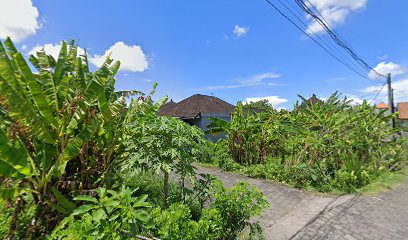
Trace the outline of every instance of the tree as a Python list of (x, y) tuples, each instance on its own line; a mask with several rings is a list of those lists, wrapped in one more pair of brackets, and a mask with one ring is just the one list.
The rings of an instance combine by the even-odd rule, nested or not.
[[(0, 41), (0, 176), (13, 183), (1, 188), (3, 197), (10, 199), (17, 195), (20, 200), (22, 195), (31, 194), (38, 209), (37, 217), (33, 222), (34, 228), (41, 224), (39, 220), (48, 219), (46, 224), (50, 229), (57, 222), (59, 213), (67, 214), (77, 206), (71, 202), (70, 190), (79, 190), (95, 188), (99, 179), (108, 173), (116, 159), (115, 153), (122, 148), (120, 135), (120, 131), (127, 119), (128, 108), (126, 108), (125, 96), (136, 92), (122, 92), (117, 94), (114, 90), (115, 76), (120, 66), (119, 61), (112, 64), (112, 60), (108, 58), (99, 70), (93, 73), (89, 71), (86, 54), (78, 57), (77, 47), (72, 40), (68, 45), (63, 41), (57, 61), (43, 50), (30, 57), (30, 61), (38, 72), (32, 72), (22, 55), (17, 50), (9, 38), (3, 44)], [(15, 229), (11, 229), (10, 234), (12, 239)], [(58, 211), (53, 210), (55, 202)], [(23, 201), (15, 202), (21, 205)], [(15, 211), (21, 211), (18, 206)]]
[(258, 100), (260, 101), (250, 102), (248, 104), (248, 102), (243, 105), (243, 109), (246, 111), (250, 111), (254, 113), (261, 112), (266, 112), (274, 110), (273, 105), (267, 100)]
[[(130, 157), (136, 165), (140, 165), (154, 169), (163, 173), (164, 183), (163, 194), (164, 192), (163, 205), (165, 209), (168, 207), (168, 197), (169, 173), (175, 170), (181, 177), (182, 183), (186, 177), (194, 178), (195, 174), (194, 167), (190, 164), (194, 161), (198, 145), (203, 142), (204, 138), (201, 130), (193, 126), (187, 124), (176, 118), (165, 116), (154, 116), (150, 115), (139, 119), (131, 124), (130, 131), (131, 138), (128, 142), (128, 146), (126, 150), (130, 153)], [(154, 109), (158, 110), (159, 106)]]

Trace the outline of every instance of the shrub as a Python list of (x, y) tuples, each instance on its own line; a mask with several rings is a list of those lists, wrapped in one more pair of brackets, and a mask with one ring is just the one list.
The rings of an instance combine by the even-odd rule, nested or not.
[[(366, 185), (370, 180), (370, 174), (374, 175), (384, 169), (393, 170), (401, 169), (407, 161), (401, 157), (404, 153), (401, 138), (394, 142), (387, 141), (400, 129), (390, 129), (389, 124), (391, 117), (384, 111), (379, 111), (365, 102), (359, 105), (353, 105), (347, 98), (341, 99), (339, 94), (335, 93), (324, 102), (314, 104), (300, 96), (303, 101), (301, 106), (296, 104), (293, 111), (264, 111), (258, 114), (244, 113), (239, 102), (230, 122), (214, 119), (208, 132), (214, 133), (227, 132), (228, 152), (230, 158), (244, 167), (242, 171), (249, 175), (287, 182), (297, 187), (312, 187), (319, 190), (326, 190), (333, 187), (352, 190)], [(237, 168), (226, 159), (219, 163), (222, 168), (228, 170)], [(268, 159), (280, 159), (270, 165)], [(260, 166), (252, 167), (259, 164), (267, 166), (265, 169)]]
[[(98, 189), (96, 198), (91, 196), (84, 195), (76, 197), (75, 200), (87, 203), (82, 205), (73, 212), (71, 216), (67, 218), (56, 228), (51, 236), (54, 239), (70, 239), (73, 234), (79, 237), (87, 236), (93, 239), (114, 239), (133, 238), (138, 237), (140, 233), (144, 233), (153, 226), (152, 221), (146, 209), (152, 206), (145, 201), (148, 195), (143, 195), (136, 197), (131, 197), (134, 191), (123, 187), (119, 193), (112, 190), (107, 190), (103, 188)], [(77, 223), (74, 216), (79, 216), (80, 219)]]
[[(65, 218), (55, 229), (51, 235), (50, 239), (122, 239), (146, 236), (152, 239), (154, 235), (162, 239), (235, 239), (242, 234), (244, 229), (248, 227), (252, 233), (260, 233), (259, 225), (250, 222), (251, 218), (260, 214), (264, 208), (268, 206), (267, 198), (257, 189), (249, 186), (249, 184), (240, 182), (229, 188), (225, 188), (220, 181), (211, 178), (211, 186), (200, 189), (211, 189), (207, 193), (214, 198), (209, 206), (200, 209), (201, 213), (198, 218), (194, 218), (191, 208), (188, 204), (180, 202), (171, 204), (166, 210), (156, 206), (153, 210), (147, 211), (151, 204), (145, 203), (146, 196), (131, 197), (134, 192), (124, 187), (120, 192), (100, 188), (97, 197), (87, 196), (78, 196), (76, 200), (86, 203), (74, 211), (71, 215)], [(199, 198), (206, 199), (202, 194)]]

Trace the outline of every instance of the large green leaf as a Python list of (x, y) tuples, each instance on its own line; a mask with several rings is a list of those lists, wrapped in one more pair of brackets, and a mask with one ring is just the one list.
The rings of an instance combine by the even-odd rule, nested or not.
[(9, 79), (11, 85), (12, 84), (14, 88), (18, 82), (15, 75), (14, 74), (14, 70), (12, 66), (11, 62), (8, 55), (7, 54), (3, 45), (0, 40), (0, 76), (4, 78), (5, 79)]
[(53, 187), (52, 189), (51, 187), (52, 192), (55, 197), (57, 201), (56, 208), (57, 210), (65, 214), (68, 214), (77, 208), (75, 203), (71, 201), (58, 191), (57, 188)]
[(62, 77), (63, 77), (66, 66), (65, 65), (67, 58), (67, 47), (65, 41), (62, 41), (61, 47), (55, 69), (54, 74), (54, 81), (56, 86), (58, 86), (60, 82)]
[(0, 76), (0, 92), (2, 93), (2, 97), (6, 99), (7, 108), (7, 112), (10, 117), (23, 123), (28, 127), (37, 138), (43, 140), (48, 143), (55, 143), (56, 134), (50, 126), (44, 117), (43, 117), (34, 109), (32, 104), (23, 96), (24, 92), (23, 90), (17, 90), (11, 85), (8, 83), (14, 81), (11, 79), (5, 79)]
[(44, 96), (40, 85), (35, 78), (26, 62), (20, 52), (14, 55), (19, 71), (21, 75), (25, 80), (30, 91), (29, 92), (41, 115), (49, 122), (55, 124), (53, 113), (46, 98)]
[(48, 56), (44, 50), (43, 48), (41, 51), (37, 52), (38, 59), (38, 63), (41, 68), (40, 69), (40, 74), (42, 82), (42, 89), (45, 95), (50, 103), (53, 107), (56, 112), (60, 111), (59, 110), (58, 95), (57, 84), (55, 81), (52, 71), (52, 69)]
[(97, 116), (94, 116), (90, 123), (83, 128), (77, 136), (71, 139), (63, 151), (63, 154), (59, 156), (57, 160), (51, 168), (48, 173), (45, 180), (49, 181), (53, 175), (58, 177), (65, 173), (65, 169), (68, 161), (75, 157), (79, 154), (80, 150), (84, 143), (94, 136), (94, 132), (95, 133), (99, 126), (99, 120)]
[(5, 132), (0, 129), (0, 175), (2, 176), (20, 178), (27, 176), (32, 176), (32, 170), (30, 167), (30, 162), (32, 161), (25, 148), (18, 140), (10, 141)]

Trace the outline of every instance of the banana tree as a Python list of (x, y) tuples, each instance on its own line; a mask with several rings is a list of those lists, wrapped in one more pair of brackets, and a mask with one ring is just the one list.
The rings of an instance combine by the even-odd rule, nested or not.
[(1, 185), (2, 197), (9, 198), (23, 194), (32, 194), (35, 203), (44, 211), (37, 216), (44, 217), (54, 211), (52, 202), (58, 201), (57, 208), (60, 212), (67, 213), (76, 207), (70, 201), (70, 191), (94, 188), (96, 180), (101, 178), (111, 169), (116, 157), (114, 153), (122, 148), (120, 134), (120, 130), (126, 121), (129, 108), (126, 107), (125, 96), (134, 92), (116, 93), (114, 90), (115, 76), (120, 66), (119, 61), (112, 64), (112, 60), (108, 58), (99, 70), (93, 73), (89, 71), (86, 54), (79, 56), (76, 46), (72, 40), (68, 44), (62, 42), (58, 58), (55, 59), (42, 50), (30, 56), (29, 60), (36, 70), (32, 71), (22, 54), (18, 52), (10, 39), (6, 39), (3, 45), (0, 41), (0, 177), (10, 179), (15, 187)]
[(258, 163), (263, 161), (263, 154), (267, 147), (262, 130), (262, 126), (263, 124), (260, 118), (255, 114), (250, 111), (244, 111), (242, 103), (238, 102), (230, 122), (225, 120), (214, 118), (210, 118), (211, 122), (208, 127), (209, 129), (206, 133), (215, 135), (222, 133), (227, 133), (228, 149), (229, 154), (237, 163), (244, 164), (251, 164)]

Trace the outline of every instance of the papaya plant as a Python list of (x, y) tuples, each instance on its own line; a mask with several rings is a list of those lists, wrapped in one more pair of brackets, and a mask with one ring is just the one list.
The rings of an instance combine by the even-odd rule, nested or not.
[[(164, 184), (163, 191), (163, 207), (168, 208), (168, 197), (169, 175), (173, 170), (181, 176), (180, 182), (184, 185), (184, 179), (189, 178), (193, 179), (196, 175), (192, 164), (197, 154), (199, 144), (203, 143), (204, 139), (203, 132), (198, 128), (189, 125), (176, 118), (165, 116), (147, 115), (144, 117), (139, 117), (137, 121), (133, 121), (128, 128), (130, 137), (127, 143), (126, 154), (129, 154), (130, 162), (134, 162), (132, 166), (140, 166), (154, 170), (163, 174), (163, 180)], [(158, 110), (158, 106), (154, 109)]]

